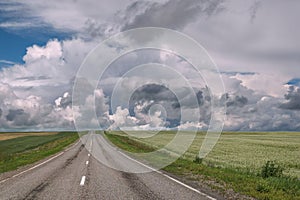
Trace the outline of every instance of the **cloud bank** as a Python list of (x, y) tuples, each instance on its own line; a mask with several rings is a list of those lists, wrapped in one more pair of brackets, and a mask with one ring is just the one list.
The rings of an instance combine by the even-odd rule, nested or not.
[[(209, 1), (198, 1), (194, 0), (180, 1), (114, 1), (61, 1), (58, 7), (56, 1), (17, 1), (7, 2), (1, 7), (1, 28), (20, 31), (34, 27), (46, 27), (50, 26), (59, 31), (72, 33), (71, 39), (61, 40), (52, 38), (44, 45), (33, 45), (27, 48), (22, 64), (8, 63), (4, 60), (0, 61), (11, 65), (0, 70), (0, 130), (31, 129), (37, 130), (56, 129), (74, 129), (74, 117), (84, 119), (86, 114), (93, 111), (92, 105), (95, 100), (98, 121), (86, 123), (87, 128), (91, 126), (113, 129), (125, 128), (132, 129), (146, 129), (177, 128), (190, 129), (194, 128), (207, 129), (211, 117), (210, 108), (212, 104), (216, 106), (224, 103), (227, 107), (227, 115), (224, 130), (248, 131), (253, 130), (274, 131), (272, 130), (291, 131), (300, 130), (300, 87), (296, 80), (300, 77), (299, 63), (300, 51), (298, 40), (300, 29), (294, 26), (295, 20), (300, 17), (296, 8), (299, 2), (265, 1), (246, 1), (242, 4), (238, 1), (213, 0)], [(95, 96), (85, 96), (86, 109), (83, 113), (72, 107), (72, 89), (76, 73), (86, 55), (101, 41), (113, 34), (121, 31), (144, 26), (155, 26), (169, 28), (184, 32), (203, 44), (219, 66), (226, 89), (226, 94), (211, 96), (209, 88), (202, 79), (194, 75), (192, 67), (181, 58), (158, 51), (144, 51), (131, 53), (112, 64), (95, 90)], [(170, 76), (168, 82), (179, 88), (183, 97), (184, 106), (178, 103), (179, 99), (164, 85), (151, 84), (151, 79), (148, 80), (149, 84), (143, 85), (133, 93), (128, 105), (118, 105), (112, 109), (110, 100), (114, 85), (126, 71), (137, 65), (150, 62), (167, 64), (187, 76), (196, 95), (198, 104), (191, 103), (191, 94)], [(122, 88), (125, 93), (142, 82), (137, 78), (126, 81)], [(181, 113), (188, 113), (191, 117), (182, 122)], [(194, 121), (197, 112), (201, 117)], [(282, 13), (279, 21), (277, 13)], [(17, 20), (11, 16), (19, 16)]]

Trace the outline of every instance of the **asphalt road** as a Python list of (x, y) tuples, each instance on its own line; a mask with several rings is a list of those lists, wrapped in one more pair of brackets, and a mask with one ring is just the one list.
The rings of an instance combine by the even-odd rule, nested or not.
[[(107, 167), (108, 164), (116, 168), (132, 169), (143, 170), (146, 166), (136, 162), (114, 148), (104, 139), (102, 135), (91, 132), (83, 140), (62, 153), (61, 153), (45, 163), (34, 167), (16, 176), (4, 180), (0, 180), (0, 199), (70, 199), (145, 199), (198, 199), (205, 200), (214, 198), (190, 187), (160, 172), (138, 173), (132, 173), (124, 172)], [(100, 158), (104, 163), (98, 162)]]

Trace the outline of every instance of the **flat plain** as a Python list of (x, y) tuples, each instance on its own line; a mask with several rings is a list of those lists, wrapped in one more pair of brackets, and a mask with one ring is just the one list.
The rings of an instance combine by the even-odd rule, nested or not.
[[(215, 189), (223, 194), (225, 198), (232, 199), (260, 199), (264, 200), (268, 199), (276, 200), (289, 199), (291, 200), (300, 199), (300, 133), (292, 132), (253, 132), (249, 133), (241, 132), (227, 132), (222, 134), (217, 143), (210, 153), (203, 159), (196, 158), (206, 135), (202, 132), (199, 132), (192, 137), (193, 133), (189, 132), (185, 132), (187, 140), (192, 138), (191, 144), (187, 149), (176, 161), (165, 167), (162, 170), (175, 175), (193, 184), (201, 187), (205, 184)], [(176, 153), (176, 149), (182, 148), (180, 143), (174, 144), (175, 150), (167, 147), (176, 136), (176, 132), (172, 131), (162, 131), (157, 133), (148, 131), (147, 132), (131, 131), (125, 133), (121, 131), (106, 131), (105, 134), (110, 141), (125, 151), (138, 153), (143, 152), (147, 153), (161, 149)], [(166, 156), (172, 156), (172, 153), (167, 153)], [(264, 172), (268, 173), (266, 177)]]
[(25, 132), (23, 133), (1, 133), (0, 136), (1, 140), (0, 141), (0, 173), (9, 171), (17, 169), (21, 166), (31, 164), (56, 153), (62, 150), (67, 146), (71, 144), (77, 140), (79, 136), (76, 132), (43, 132), (29, 133)]
[(56, 132), (7, 132), (3, 133), (0, 133), (0, 141), (16, 138), (20, 137), (31, 136), (37, 136), (54, 135), (58, 133)]
[[(212, 151), (202, 161), (208, 164), (220, 167), (240, 169), (239, 170), (259, 171), (264, 164), (269, 160), (275, 161), (283, 165), (286, 169), (283, 173), (300, 178), (300, 133), (296, 132), (227, 132), (222, 134)], [(131, 139), (137, 140), (146, 144), (154, 147), (157, 149), (164, 147), (174, 139), (176, 133), (172, 131), (162, 131), (157, 134), (148, 131), (141, 137), (138, 132), (132, 132), (129, 133)], [(199, 150), (206, 135), (202, 132), (198, 132), (195, 137), (192, 143), (184, 155), (185, 158), (192, 160), (199, 154)], [(117, 132), (118, 134), (125, 135), (125, 133)], [(186, 132), (186, 134), (192, 134), (194, 133)]]

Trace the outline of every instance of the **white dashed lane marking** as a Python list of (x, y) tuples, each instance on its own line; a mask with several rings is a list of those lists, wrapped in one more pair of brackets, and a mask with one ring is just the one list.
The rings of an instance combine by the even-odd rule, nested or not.
[(82, 176), (80, 183), (80, 186), (83, 186), (85, 182), (86, 176)]

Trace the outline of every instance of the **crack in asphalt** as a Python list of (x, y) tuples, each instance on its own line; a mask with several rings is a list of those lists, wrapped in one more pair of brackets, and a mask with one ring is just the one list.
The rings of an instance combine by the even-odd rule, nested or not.
[[(61, 171), (60, 170), (56, 170), (58, 171), (54, 173), (54, 175), (49, 178), (49, 176), (44, 182), (40, 184), (28, 193), (25, 197), (26, 198), (22, 198), (22, 200), (32, 200), (37, 198), (38, 193), (42, 192), (50, 183), (50, 182), (56, 178)], [(74, 159), (78, 157), (79, 153), (81, 152), (84, 147), (83, 143), (79, 148), (75, 154), (75, 155), (68, 159), (66, 161), (62, 167), (59, 169), (64, 169), (71, 164)]]
[(140, 198), (141, 199), (153, 199), (157, 200), (160, 199), (164, 199), (158, 195), (147, 187), (144, 182), (139, 179), (139, 177), (132, 173), (122, 172), (120, 172), (122, 176), (123, 179), (128, 183), (129, 187), (133, 189), (133, 190)]
[(45, 183), (42, 183), (32, 190), (29, 194), (25, 196), (24, 200), (30, 200), (35, 199), (38, 193), (44, 190), (45, 187), (49, 185), (49, 183), (47, 182), (43, 182)]

